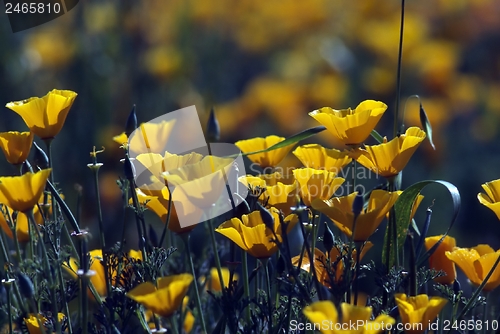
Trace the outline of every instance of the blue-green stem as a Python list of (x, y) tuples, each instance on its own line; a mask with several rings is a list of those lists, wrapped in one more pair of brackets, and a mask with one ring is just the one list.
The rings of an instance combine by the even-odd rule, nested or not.
[(260, 260), (265, 269), (266, 280), (267, 294), (268, 317), (268, 333), (272, 333), (273, 317), (272, 307), (271, 290), (271, 282), (269, 270), (268, 265), (268, 258)]
[[(178, 329), (173, 318), (175, 317), (173, 316), (172, 315), (169, 319), (170, 326), (173, 333), (174, 334), (179, 334), (179, 330)], [(207, 333), (206, 330), (205, 333)]]
[[(249, 286), (248, 269), (248, 263), (247, 254), (246, 252), (242, 250), (242, 259), (243, 273), (244, 295), (246, 300), (249, 301), (250, 299), (250, 290)], [(250, 323), (251, 313), (250, 304), (246, 306), (245, 315), (245, 319), (247, 323)]]
[(396, 137), (399, 131), (399, 109), (401, 94), (401, 82), (402, 60), (403, 47), (404, 25), (405, 4), (405, 0), (401, 0), (401, 12), (400, 31), (399, 35), (398, 56), (397, 73), (397, 77), (396, 90), (397, 88), (396, 97), (396, 103), (394, 115), (394, 121), (393, 136)]
[[(202, 306), (201, 304), (201, 300), (198, 287), (198, 282), (194, 265), (192, 258), (191, 249), (189, 239), (190, 233), (183, 233), (185, 234), (181, 234), (181, 237), (184, 242), (186, 250), (187, 250), (189, 260), (189, 264), (194, 281), (195, 297), (196, 304), (197, 306), (200, 319), (203, 331), (207, 333)], [(221, 287), (225, 286), (222, 283)]]

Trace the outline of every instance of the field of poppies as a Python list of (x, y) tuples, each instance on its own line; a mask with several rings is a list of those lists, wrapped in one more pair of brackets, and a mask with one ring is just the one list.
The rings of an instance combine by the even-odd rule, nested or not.
[[(97, 92), (102, 82), (84, 79), (77, 85), (89, 99), (81, 103), (94, 112), (81, 116), (76, 126), (70, 120), (82, 95), (79, 90), (45, 89), (38, 97), (22, 96), (4, 101), (8, 129), (0, 133), (0, 145), (10, 169), (0, 177), (0, 333), (390, 333), (496, 333), (499, 329), (500, 253), (487, 243), (496, 240), (483, 218), (500, 219), (500, 179), (473, 184), (477, 190), (472, 196), (446, 178), (424, 180), (418, 175), (434, 175), (423, 166), (438, 166), (444, 147), (460, 146), (460, 136), (447, 140), (446, 126), (458, 115), (469, 115), (474, 102), (484, 106), (484, 113), (470, 124), (472, 136), (493, 156), (490, 143), (496, 136), (496, 77), (485, 75), (482, 79), (453, 72), (459, 44), (428, 39), (433, 29), (459, 41), (452, 18), (485, 19), (482, 28), (468, 32), (471, 40), (495, 26), (486, 9), (500, 10), (492, 1), (434, 3), (436, 12), (445, 11), (448, 19), (437, 24), (431, 9), (410, 3), (405, 18), (401, 0), (375, 7), (364, 0), (359, 8), (341, 7), (351, 22), (366, 22), (366, 27), (350, 23), (336, 30), (337, 37), (319, 44), (323, 60), (308, 57), (306, 50), (333, 29), (327, 16), (342, 6), (315, 0), (306, 5), (272, 1), (261, 7), (244, 0), (228, 14), (225, 0), (213, 5), (173, 1), (167, 5), (151, 1), (151, 7), (135, 4), (87, 2), (79, 20), (96, 40), (107, 35), (107, 47), (131, 51), (120, 61), (135, 63), (161, 84), (157, 87), (145, 78), (126, 87), (142, 98), (138, 107), (127, 105), (119, 124), (102, 129), (104, 96)], [(38, 65), (55, 76), (78, 54), (75, 44), (52, 40), (51, 29), (26, 36), (25, 72), (5, 71), (13, 83)], [(199, 59), (192, 51), (210, 55), (205, 45), (218, 45), (244, 64), (249, 72), (217, 74), (200, 65), (192, 77), (189, 70)], [(203, 94), (196, 91), (205, 81), (214, 83), (204, 96), (204, 107), (213, 101), (224, 100), (194, 122), (173, 119), (171, 111), (192, 102), (198, 106)], [(455, 224), (464, 208), (468, 217), (480, 217), (467, 228), (485, 241), (472, 245)], [(167, 86), (170, 94), (162, 103), (167, 116), (151, 120), (154, 96)], [(110, 59), (95, 57), (91, 67), (116, 85), (120, 79), (107, 72)], [(74, 152), (85, 150), (87, 174), (82, 174), (72, 162)], [(401, 74), (401, 61), (419, 69), (408, 76), (420, 84), (410, 86)], [(355, 65), (355, 53), (368, 51), (374, 58)], [(177, 13), (176, 20), (159, 20), (164, 9)], [(189, 146), (200, 132), (207, 147)], [(431, 97), (407, 96), (408, 86)], [(125, 103), (109, 90), (110, 99), (122, 108)], [(115, 26), (124, 28), (117, 39), (109, 37)], [(195, 41), (185, 37), (192, 29), (202, 35)], [(483, 165), (470, 175), (469, 184), (477, 180)], [(213, 51), (214, 68), (222, 67), (217, 51)], [(256, 22), (276, 25), (269, 31)], [(253, 78), (242, 89), (242, 78)], [(42, 75), (39, 83), (53, 82)], [(88, 139), (99, 130), (90, 147)], [(267, 75), (254, 75), (266, 67)], [(160, 27), (152, 22), (171, 22)], [(115, 62), (117, 74), (123, 64)], [(382, 19), (372, 21), (372, 12)], [(388, 40), (395, 46), (388, 52)]]

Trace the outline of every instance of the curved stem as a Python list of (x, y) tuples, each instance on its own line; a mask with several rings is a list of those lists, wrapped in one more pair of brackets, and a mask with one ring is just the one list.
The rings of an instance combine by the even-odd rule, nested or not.
[(402, 57), (403, 47), (404, 25), (404, 18), (405, 4), (405, 0), (402, 0), (401, 5), (401, 21), (400, 25), (399, 46), (398, 54), (397, 75), (397, 82), (396, 103), (394, 117), (394, 125), (393, 134), (395, 138), (398, 134), (399, 128), (399, 107), (401, 95), (401, 79)]

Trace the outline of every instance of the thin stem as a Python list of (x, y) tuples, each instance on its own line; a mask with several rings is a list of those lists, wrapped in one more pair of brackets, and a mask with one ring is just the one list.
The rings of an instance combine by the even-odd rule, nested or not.
[(176, 325), (175, 326), (175, 322), (172, 315), (169, 319), (170, 326), (173, 333), (174, 334), (179, 334), (179, 331)]
[(267, 294), (268, 314), (268, 333), (272, 333), (272, 329), (273, 321), (272, 322), (273, 316), (272, 310), (271, 293), (271, 283), (268, 265), (268, 259), (261, 259), (261, 262), (265, 269), (266, 280)]
[(9, 334), (13, 334), (13, 326), (12, 317), (11, 302), (10, 281), (7, 285), (6, 283), (5, 286), (7, 294), (7, 302), (9, 325)]
[[(203, 331), (207, 333), (202, 306), (201, 304), (201, 300), (198, 287), (198, 281), (197, 279), (193, 261), (192, 258), (191, 249), (190, 245), (189, 240), (190, 233), (186, 233), (182, 235), (183, 242), (184, 240), (185, 247), (188, 253), (189, 263), (190, 268), (194, 279), (194, 283), (196, 302)], [(221, 286), (224, 287), (223, 283)]]
[(396, 99), (396, 103), (394, 117), (394, 125), (393, 134), (395, 138), (398, 134), (399, 128), (399, 109), (401, 94), (401, 82), (402, 60), (403, 45), (404, 27), (404, 18), (405, 4), (405, 0), (402, 0), (401, 5), (401, 17), (400, 28), (398, 56), (397, 73), (397, 80), (396, 87), (397, 85)]
[[(250, 299), (250, 290), (249, 286), (248, 269), (248, 263), (247, 254), (246, 252), (242, 250), (242, 259), (243, 273), (244, 295), (246, 300), (249, 301)], [(250, 302), (249, 304), (246, 308), (245, 315), (245, 319), (248, 324), (250, 321), (251, 315)]]

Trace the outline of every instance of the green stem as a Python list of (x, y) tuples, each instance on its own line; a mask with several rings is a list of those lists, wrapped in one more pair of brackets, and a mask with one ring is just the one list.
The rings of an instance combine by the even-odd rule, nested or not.
[(402, 0), (401, 5), (401, 17), (400, 28), (398, 52), (397, 77), (397, 81), (396, 86), (397, 86), (396, 99), (396, 104), (394, 116), (394, 123), (393, 136), (396, 137), (398, 133), (399, 129), (399, 109), (401, 94), (401, 81), (402, 59), (403, 46), (404, 26), (404, 18), (405, 4), (405, 0)]
[[(249, 286), (248, 269), (248, 263), (247, 254), (246, 252), (242, 250), (242, 259), (243, 273), (244, 295), (246, 300), (249, 301), (250, 299), (250, 290)], [(251, 315), (251, 311), (250, 304), (246, 307), (245, 314), (245, 319), (248, 324), (250, 323)]]
[(266, 280), (267, 294), (268, 314), (268, 333), (272, 333), (273, 317), (272, 309), (271, 292), (271, 283), (268, 265), (268, 260), (270, 259), (261, 259), (261, 262), (265, 269)]
[[(175, 317), (173, 316), (172, 315), (169, 319), (170, 326), (173, 333), (174, 334), (179, 334), (179, 330), (178, 329), (173, 318)], [(207, 333), (206, 330), (205, 333)]]
[(10, 282), (5, 284), (4, 285), (6, 290), (7, 296), (7, 305), (8, 311), (7, 309), (8, 314), (9, 324), (9, 334), (13, 334), (12, 310), (10, 309), (12, 308), (11, 301)]
[[(190, 233), (186, 233), (181, 235), (182, 240), (183, 239), (187, 253), (188, 251), (189, 264), (194, 280), (194, 287), (195, 291), (196, 303), (198, 310), (201, 323), (203, 331), (207, 333), (202, 306), (201, 304), (201, 300), (198, 287), (198, 281), (197, 279), (193, 261), (192, 258), (191, 249), (189, 239)], [(224, 287), (223, 283), (221, 286)]]

